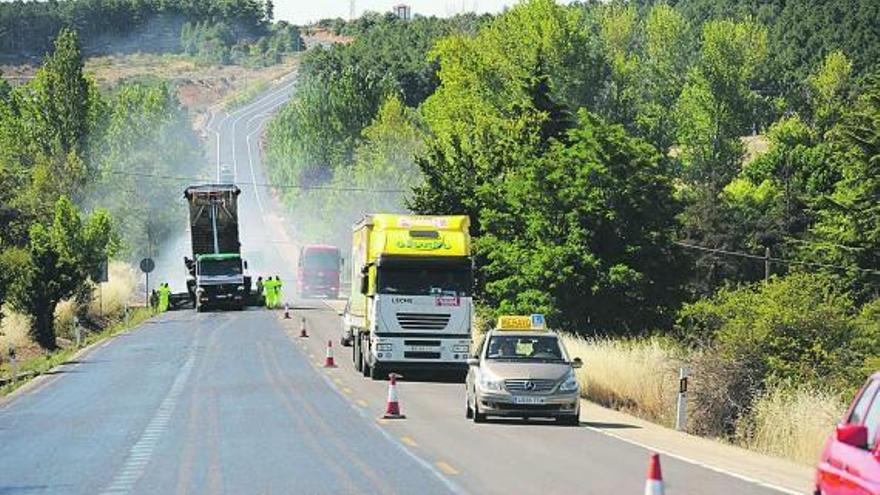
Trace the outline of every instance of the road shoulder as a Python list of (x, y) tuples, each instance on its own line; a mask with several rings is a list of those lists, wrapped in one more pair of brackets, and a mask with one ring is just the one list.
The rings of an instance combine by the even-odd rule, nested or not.
[(581, 421), (588, 428), (624, 441), (697, 465), (786, 493), (797, 494), (812, 493), (814, 470), (810, 467), (782, 459), (765, 455), (714, 440), (678, 432), (615, 410), (608, 409), (586, 400), (581, 400)]

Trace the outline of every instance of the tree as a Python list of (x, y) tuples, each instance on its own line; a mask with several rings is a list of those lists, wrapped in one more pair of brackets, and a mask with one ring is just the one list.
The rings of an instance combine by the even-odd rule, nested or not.
[[(752, 117), (757, 98), (751, 87), (757, 71), (766, 56), (767, 35), (764, 28), (751, 22), (735, 22), (728, 20), (706, 22), (703, 28), (699, 62), (690, 70), (685, 86), (675, 108), (684, 173), (688, 188), (682, 192), (689, 204), (683, 218), (684, 236), (691, 241), (717, 248), (736, 249), (740, 247), (728, 244), (727, 226), (724, 222), (724, 213), (719, 194), (740, 170), (743, 156), (743, 147), (740, 137), (748, 133), (753, 122)], [(715, 288), (724, 277), (724, 270), (720, 270), (714, 255), (702, 255), (697, 258), (698, 272), (696, 291), (707, 292)]]
[(807, 81), (810, 92), (810, 101), (813, 114), (813, 126), (821, 132), (830, 128), (838, 121), (842, 109), (846, 106), (853, 66), (851, 61), (842, 51), (835, 51), (828, 54), (819, 68)]
[(482, 234), (475, 244), (481, 258), (487, 260), (480, 273), (485, 280), (485, 302), (499, 312), (545, 312), (555, 326), (582, 332), (637, 334), (670, 324), (681, 297), (681, 282), (686, 273), (671, 243), (679, 206), (672, 195), (668, 161), (646, 142), (627, 135), (622, 126), (605, 124), (601, 119), (582, 110), (577, 127), (570, 131), (565, 141), (554, 141), (547, 153), (510, 170), (496, 191), (501, 200), (482, 211)]
[(9, 300), (14, 308), (31, 316), (34, 324), (31, 330), (31, 337), (44, 349), (54, 349), (56, 345), (53, 321), (56, 306), (61, 300), (74, 296), (91, 274), (95, 272), (97, 263), (112, 254), (112, 225), (108, 215), (102, 211), (96, 211), (84, 224), (75, 206), (63, 195), (55, 204), (54, 219), (50, 225), (34, 224), (30, 230), (30, 239), (25, 249), (29, 259), (19, 278), (13, 282)]
[(25, 132), (35, 147), (32, 152), (46, 156), (66, 156), (69, 152), (85, 153), (86, 138), (95, 124), (99, 99), (95, 85), (83, 75), (83, 61), (76, 33), (69, 29), (62, 29), (55, 41), (55, 48), (37, 72), (27, 91), (17, 93)]
[[(829, 143), (832, 149), (831, 160), (837, 166), (841, 176), (830, 196), (816, 200), (820, 208), (818, 221), (812, 230), (814, 244), (806, 249), (811, 256), (833, 264), (876, 270), (880, 263), (880, 169), (880, 75), (873, 75), (867, 81), (861, 94), (851, 109), (846, 110), (839, 124), (829, 132)], [(861, 300), (876, 298), (880, 293), (880, 277), (875, 273), (853, 272), (837, 275), (855, 290)]]

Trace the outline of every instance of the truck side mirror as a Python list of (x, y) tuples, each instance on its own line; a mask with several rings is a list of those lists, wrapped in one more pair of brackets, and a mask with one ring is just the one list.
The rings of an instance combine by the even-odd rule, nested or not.
[(583, 362), (579, 357), (575, 357), (571, 362), (571, 366), (573, 369), (577, 369), (582, 367), (583, 366)]
[(243, 265), (244, 269), (248, 269), (248, 263), (247, 261), (243, 261)]
[(361, 294), (366, 295), (368, 294), (369, 290), (369, 280), (368, 276), (365, 274), (361, 276), (360, 283), (360, 290)]

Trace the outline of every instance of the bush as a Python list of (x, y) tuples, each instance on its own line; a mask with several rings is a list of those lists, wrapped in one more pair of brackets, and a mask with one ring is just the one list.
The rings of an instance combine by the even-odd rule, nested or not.
[(726, 359), (719, 356), (718, 350), (707, 348), (693, 354), (689, 360), (691, 371), (688, 414), (688, 432), (702, 436), (728, 438), (734, 435), (740, 418), (750, 410), (755, 395), (760, 392), (762, 385), (761, 365), (754, 356), (746, 356), (739, 359)]
[(823, 276), (800, 273), (735, 289), (722, 289), (715, 296), (683, 307), (678, 322), (678, 332), (687, 342), (711, 342), (722, 357), (733, 362), (756, 359), (754, 370), (757, 378), (772, 380), (787, 380), (850, 387), (862, 382), (864, 365), (869, 348), (857, 345), (862, 332), (852, 312), (853, 302), (848, 295), (838, 290)]

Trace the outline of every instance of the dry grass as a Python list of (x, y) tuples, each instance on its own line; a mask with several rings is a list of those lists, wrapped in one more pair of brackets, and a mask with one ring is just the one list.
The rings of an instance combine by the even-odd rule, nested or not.
[(837, 422), (846, 410), (847, 405), (838, 395), (806, 387), (790, 388), (776, 387), (769, 390), (755, 400), (751, 414), (742, 421), (738, 432), (739, 440), (744, 447), (760, 452), (786, 458), (809, 465), (814, 465), (819, 457), (825, 441)]
[(599, 338), (584, 338), (568, 335), (562, 338), (571, 357), (580, 357), (585, 363), (578, 373), (585, 398), (605, 406), (621, 410), (667, 426), (674, 422), (675, 402), (678, 385), (678, 369), (682, 363), (675, 356), (675, 351), (658, 339), (632, 340), (619, 340)]
[(30, 327), (30, 320), (27, 316), (13, 312), (5, 306), (2, 310), (3, 314), (2, 322), (0, 322), (0, 352), (4, 352), (11, 344), (18, 348), (26, 347), (30, 342), (28, 335), (28, 330)]
[(109, 267), (109, 281), (100, 285), (100, 290), (96, 288), (93, 294), (93, 298), (89, 307), (89, 314), (94, 317), (99, 317), (103, 315), (117, 315), (122, 313), (126, 305), (130, 305), (139, 281), (138, 273), (133, 266), (123, 262), (113, 261)]

